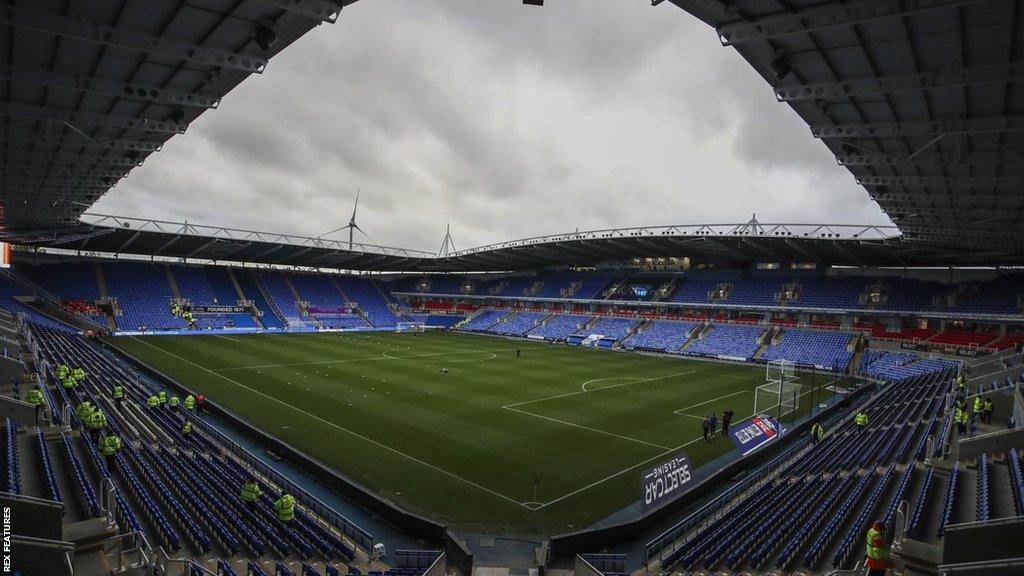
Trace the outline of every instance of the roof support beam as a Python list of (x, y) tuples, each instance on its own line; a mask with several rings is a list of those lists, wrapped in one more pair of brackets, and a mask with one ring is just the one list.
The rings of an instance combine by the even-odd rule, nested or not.
[(137, 231), (129, 237), (116, 251), (116, 253), (120, 253), (138, 238), (142, 232), (141, 231)]
[(208, 241), (202, 244), (198, 247), (184, 256), (182, 258), (190, 258), (199, 253), (220, 240), (220, 239), (215, 237), (208, 240)]
[(795, 241), (789, 238), (783, 239), (786, 244), (812, 261), (817, 262), (823, 260), (820, 256), (813, 253), (799, 241)]
[(815, 99), (843, 98), (865, 95), (904, 91), (921, 90), (992, 83), (1002, 83), (1024, 79), (1024, 63), (1010, 63), (990, 64), (964, 68), (951, 68), (927, 70), (920, 73), (901, 74), (872, 78), (862, 78), (802, 85), (776, 86), (775, 91), (776, 98), (781, 102)]
[(82, 18), (64, 16), (60, 14), (28, 7), (24, 3), (15, 6), (9, 5), (0, 6), (0, 23), (44, 32), (80, 40), (181, 59), (220, 68), (227, 68), (252, 73), (262, 73), (268, 62), (266, 57), (258, 55), (244, 55), (185, 42), (167, 39), (140, 32), (89, 22)]
[(780, 262), (784, 260), (782, 256), (750, 238), (743, 238), (743, 243), (747, 244), (763, 254)]
[(111, 183), (106, 183), (99, 179), (63, 179), (51, 177), (20, 177), (5, 175), (0, 176), (0, 183), (5, 190), (21, 188), (66, 188), (70, 189), (85, 188), (97, 188), (106, 189), (110, 187)]
[(154, 120), (146, 118), (137, 118), (121, 117), (90, 112), (80, 111), (71, 112), (18, 104), (10, 104), (0, 103), (0, 116), (14, 117), (76, 125), (108, 127), (124, 130), (134, 130), (173, 134), (186, 132), (187, 124), (181, 124), (168, 120)]
[(970, 187), (989, 188), (1003, 186), (1024, 186), (1024, 177), (955, 177), (933, 176), (858, 176), (855, 181), (861, 186), (876, 186), (880, 185), (910, 187), (926, 187), (930, 186), (945, 187)]
[(927, 120), (900, 122), (833, 125), (829, 124), (813, 123), (809, 126), (813, 136), (820, 139), (895, 138), (914, 136), (928, 137), (932, 136), (962, 134), (994, 133), (1016, 131), (1024, 131), (1024, 116), (997, 116), (980, 118), (937, 120)]
[(872, 196), (875, 201), (886, 206), (901, 202), (934, 203), (943, 203), (955, 206), (975, 202), (989, 205), (1008, 204), (1006, 205), (1024, 204), (1024, 196), (1016, 194), (968, 194), (945, 195), (938, 193), (931, 194), (907, 193), (896, 189), (882, 196), (876, 194)]
[(858, 153), (856, 154), (841, 154), (836, 156), (837, 162), (844, 166), (972, 166), (1017, 166), (1024, 165), (1024, 156), (1016, 156), (986, 153), (977, 153), (958, 158), (951, 156), (940, 156), (934, 155), (903, 158), (886, 154), (870, 153)]
[(832, 241), (833, 245), (845, 256), (852, 262), (859, 267), (863, 268), (867, 267), (865, 263), (854, 255), (854, 254), (845, 247), (842, 242), (838, 241)]
[(763, 41), (786, 36), (814, 32), (838, 26), (849, 26), (870, 21), (898, 17), (931, 10), (960, 6), (979, 2), (984, 0), (864, 0), (856, 2), (843, 3), (837, 2), (800, 11), (768, 16), (755, 20), (735, 22), (721, 25), (717, 29), (718, 36), (723, 45), (729, 46), (754, 41)]
[(123, 168), (96, 168), (49, 166), (41, 165), (27, 165), (15, 162), (4, 162), (0, 164), (5, 175), (20, 177), (27, 177), (32, 176), (36, 177), (67, 178), (99, 178), (103, 177), (121, 179), (128, 175), (129, 169)]
[[(132, 168), (142, 165), (142, 160), (125, 157), (114, 157), (91, 154), (87, 151), (75, 154), (69, 153), (59, 153), (39, 150), (25, 149), (12, 149), (0, 148), (0, 159), (5, 159), (8, 164), (50, 166), (57, 170), (58, 165), (68, 165), (75, 167), (94, 164)], [(107, 150), (99, 153), (106, 154)]]
[(174, 236), (158, 248), (158, 249), (153, 252), (153, 255), (159, 255), (166, 250), (175, 243), (183, 237), (179, 234)]
[(100, 77), (92, 77), (18, 66), (0, 67), (0, 79), (15, 82), (90, 93), (113, 97), (145, 101), (168, 106), (186, 106), (208, 109), (217, 108), (220, 102), (220, 97), (201, 93), (166, 89), (156, 85), (140, 83), (126, 83)]
[(69, 135), (55, 136), (41, 136), (37, 134), (20, 131), (7, 130), (0, 126), (0, 145), (10, 140), (13, 145), (20, 146), (27, 144), (34, 144), (46, 146), (58, 146), (65, 145), (106, 149), (133, 150), (140, 152), (152, 152), (159, 151), (164, 143), (130, 139), (122, 139), (102, 140), (98, 141), (75, 132)]
[(253, 262), (258, 261), (273, 253), (286, 247), (286, 245), (282, 244), (277, 244), (266, 250), (256, 255), (248, 260)]
[(254, 1), (279, 8), (283, 10), (329, 23), (335, 23), (343, 7), (327, 0), (254, 0)]

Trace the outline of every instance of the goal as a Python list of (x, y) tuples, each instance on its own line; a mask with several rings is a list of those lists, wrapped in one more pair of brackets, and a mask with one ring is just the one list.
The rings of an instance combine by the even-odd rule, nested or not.
[(796, 374), (795, 365), (789, 360), (773, 360), (766, 365), (766, 383), (755, 388), (754, 413), (759, 414), (775, 415), (779, 419), (798, 410), (799, 406), (802, 386), (798, 382), (799, 378)]
[(426, 328), (424, 323), (420, 322), (396, 322), (396, 332), (424, 332)]

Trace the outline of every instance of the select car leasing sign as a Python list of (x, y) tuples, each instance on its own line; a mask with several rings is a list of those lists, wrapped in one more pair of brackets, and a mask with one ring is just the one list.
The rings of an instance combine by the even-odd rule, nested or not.
[(642, 475), (642, 496), (641, 503), (643, 512), (655, 509), (671, 501), (685, 493), (687, 485), (691, 480), (691, 470), (689, 461), (685, 453), (680, 453), (644, 471)]
[(746, 455), (763, 446), (784, 434), (785, 430), (774, 417), (763, 415), (754, 416), (749, 422), (730, 428), (729, 435), (742, 455)]

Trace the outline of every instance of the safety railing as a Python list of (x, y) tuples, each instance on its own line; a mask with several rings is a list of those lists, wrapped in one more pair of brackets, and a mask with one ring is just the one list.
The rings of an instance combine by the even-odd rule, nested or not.
[[(147, 567), (152, 567), (155, 562), (154, 550), (143, 532), (138, 531), (121, 534), (111, 537), (117, 541), (113, 549), (116, 555), (116, 563), (112, 572), (116, 574)], [(126, 563), (124, 557), (134, 555), (138, 558), (132, 562)], [(129, 542), (128, 547), (125, 542)]]

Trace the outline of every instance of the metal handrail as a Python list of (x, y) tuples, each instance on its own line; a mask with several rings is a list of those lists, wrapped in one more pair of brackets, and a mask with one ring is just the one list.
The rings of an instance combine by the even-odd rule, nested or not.
[(116, 493), (117, 489), (112, 480), (105, 476), (101, 478), (99, 485), (99, 490), (103, 495), (99, 504), (100, 510), (106, 513), (108, 527), (112, 528), (116, 526), (116, 518), (117, 506)]
[(940, 576), (947, 576), (949, 570), (963, 569), (968, 570), (989, 570), (1001, 568), (1024, 567), (1024, 557), (981, 561), (939, 565), (937, 568), (939, 572)]
[[(110, 538), (117, 540), (116, 548), (117, 552), (117, 565), (113, 572), (118, 573), (143, 567), (152, 566), (155, 562), (152, 547), (144, 533), (140, 531), (134, 531), (129, 533), (115, 535)], [(134, 550), (138, 552), (140, 559), (136, 562), (126, 566), (124, 563), (124, 554)], [(124, 541), (129, 538), (134, 538), (136, 542), (135, 549), (124, 549)]]
[[(184, 566), (199, 570), (203, 574), (207, 576), (219, 576), (216, 572), (212, 571), (188, 558), (171, 558), (161, 546), (158, 550), (159, 554), (156, 560), (156, 566), (166, 575), (168, 575), (168, 568), (170, 564), (180, 564)], [(183, 576), (192, 576), (192, 573), (186, 571)]]

